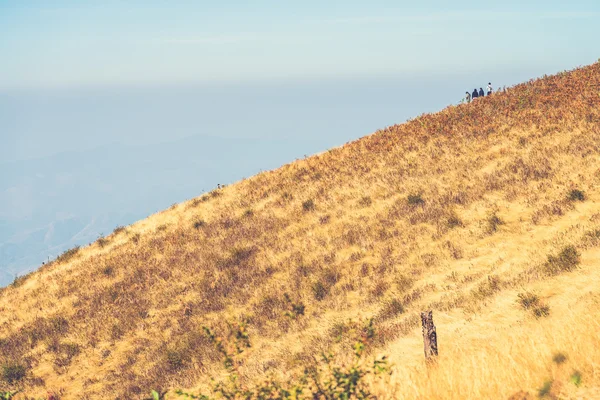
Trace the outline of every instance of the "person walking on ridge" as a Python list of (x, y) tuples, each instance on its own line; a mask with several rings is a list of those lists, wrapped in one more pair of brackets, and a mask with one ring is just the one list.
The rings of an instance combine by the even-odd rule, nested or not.
[(492, 83), (488, 83), (487, 90), (487, 96), (490, 96), (492, 94), (493, 90), (491, 84)]
[(478, 95), (479, 97), (483, 97), (485, 96), (484, 92), (482, 88), (479, 89), (479, 93)]
[(477, 89), (474, 89), (474, 90), (471, 97), (472, 97), (472, 100), (475, 100), (479, 95)]
[(467, 90), (465, 100), (468, 105), (471, 101), (471, 95)]

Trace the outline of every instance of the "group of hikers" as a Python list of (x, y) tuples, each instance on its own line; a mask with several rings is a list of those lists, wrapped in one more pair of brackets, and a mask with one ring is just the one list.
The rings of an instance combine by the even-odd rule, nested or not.
[[(480, 88), (478, 91), (475, 87), (471, 95), (467, 90), (465, 99), (467, 103), (469, 103), (477, 98), (486, 96), (486, 94), (483, 89), (484, 88)], [(491, 95), (493, 91), (493, 89), (490, 82), (489, 84), (488, 82), (487, 91), (487, 96)]]

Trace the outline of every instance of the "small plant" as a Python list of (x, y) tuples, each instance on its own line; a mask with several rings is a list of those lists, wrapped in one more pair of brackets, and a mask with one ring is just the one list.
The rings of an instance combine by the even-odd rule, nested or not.
[(408, 276), (404, 275), (400, 275), (394, 278), (394, 283), (396, 284), (397, 290), (401, 292), (405, 292), (406, 291), (412, 287), (414, 283), (414, 279), (413, 279)]
[(486, 231), (488, 234), (492, 234), (496, 232), (498, 229), (498, 227), (504, 224), (504, 221), (494, 212), (487, 217), (486, 224), (487, 224)]
[(102, 248), (103, 248), (109, 244), (109, 240), (106, 238), (102, 236), (99, 236), (96, 242)]
[(482, 282), (473, 293), (475, 297), (482, 299), (491, 296), (497, 292), (501, 290), (501, 279), (497, 276), (488, 276), (486, 281)]
[(362, 197), (359, 201), (359, 205), (362, 207), (367, 207), (371, 205), (372, 204), (372, 200), (370, 197), (366, 196), (364, 197)]
[(102, 274), (108, 277), (110, 277), (114, 275), (114, 268), (111, 266), (107, 266), (102, 269)]
[(140, 233), (136, 233), (131, 236), (131, 240), (134, 244), (138, 244), (141, 238), (141, 237)]
[(166, 361), (168, 365), (172, 370), (176, 370), (180, 369), (184, 366), (185, 362), (184, 356), (181, 351), (175, 350), (168, 350), (166, 356)]
[(586, 197), (584, 192), (578, 189), (573, 189), (569, 192), (568, 199), (571, 201), (585, 201)]
[(303, 202), (302, 205), (303, 210), (306, 212), (314, 211), (316, 208), (314, 201), (311, 199), (310, 199)]
[(571, 383), (578, 387), (581, 386), (582, 381), (582, 377), (580, 372), (578, 371), (574, 371), (570, 378)]
[(296, 319), (300, 316), (304, 315), (305, 309), (305, 305), (301, 302), (293, 302), (290, 296), (286, 293), (284, 293), (284, 298), (287, 305), (289, 309), (284, 313), (284, 315), (292, 319)]
[(407, 201), (409, 205), (414, 206), (419, 206), (424, 204), (425, 202), (421, 194), (409, 194), (407, 197)]
[(560, 352), (554, 354), (552, 359), (555, 364), (560, 365), (567, 361), (567, 356), (564, 354)]
[(116, 235), (121, 234), (119, 233), (125, 232), (126, 228), (123, 226), (118, 226), (113, 230), (113, 234)]
[(15, 396), (21, 391), (17, 390), (19, 391), (12, 391), (4, 392), (0, 392), (0, 400), (11, 400), (15, 398)]
[(27, 275), (15, 276), (14, 280), (13, 281), (10, 286), (14, 288), (20, 287), (27, 279), (29, 275), (29, 274)]
[(60, 263), (67, 262), (77, 255), (79, 253), (80, 247), (76, 246), (72, 248), (68, 250), (67, 250), (57, 257), (56, 262)]
[(550, 311), (549, 306), (541, 302), (538, 296), (529, 292), (518, 294), (518, 303), (526, 310), (531, 311), (536, 318), (545, 317), (549, 315)]
[(328, 288), (320, 281), (316, 281), (318, 282), (313, 283), (312, 288), (314, 298), (318, 301), (322, 300), (326, 297), (328, 293)]
[(452, 229), (458, 227), (462, 227), (463, 225), (462, 221), (461, 221), (457, 215), (453, 214), (450, 216), (449, 216), (446, 222), (448, 228)]
[(2, 365), (2, 378), (7, 384), (11, 385), (20, 381), (26, 376), (26, 368), (24, 365), (16, 363), (10, 363)]
[(243, 217), (248, 218), (252, 217), (254, 215), (254, 211), (252, 209), (248, 209), (244, 211), (243, 216)]
[(550, 380), (545, 382), (544, 382), (543, 386), (538, 390), (538, 396), (541, 398), (543, 398), (547, 396), (551, 393), (553, 382), (554, 381)]
[(149, 397), (143, 399), (146, 400), (166, 400), (166, 393), (169, 391), (160, 391), (152, 390)]
[(562, 272), (568, 272), (574, 270), (580, 262), (580, 255), (575, 246), (569, 245), (565, 247), (561, 251), (557, 256), (549, 255), (547, 261), (544, 265), (546, 271), (551, 274), (558, 274)]
[(204, 220), (196, 220), (193, 225), (193, 227), (197, 230), (203, 228), (206, 224)]

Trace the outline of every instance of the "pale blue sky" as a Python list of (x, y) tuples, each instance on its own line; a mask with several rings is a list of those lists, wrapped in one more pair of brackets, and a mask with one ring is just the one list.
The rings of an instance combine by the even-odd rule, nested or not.
[(288, 1), (275, 0), (161, 1), (136, 1), (0, 0), (0, 88), (31, 87), (167, 84), (196, 82), (234, 82), (350, 78), (444, 75), (471, 71), (513, 69), (552, 71), (592, 62), (600, 56), (597, 39), (600, 35), (600, 2), (592, 0), (473, 1), (469, 0), (395, 1), (326, 1), (318, 0)]

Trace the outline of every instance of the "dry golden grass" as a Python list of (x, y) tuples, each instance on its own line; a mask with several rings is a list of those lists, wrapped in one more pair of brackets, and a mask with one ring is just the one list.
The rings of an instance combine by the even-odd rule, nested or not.
[[(184, 388), (205, 390), (211, 377), (221, 374), (219, 356), (201, 330), (202, 325), (222, 332), (228, 320), (246, 320), (253, 346), (244, 361), (242, 380), (253, 381), (268, 375), (283, 379), (292, 377), (321, 350), (348, 347), (348, 320), (373, 317), (377, 331), (375, 353), (389, 354), (394, 366), (392, 376), (374, 389), (379, 397), (405, 399), (534, 398), (547, 381), (547, 398), (600, 398), (600, 307), (600, 115), (600, 68), (598, 64), (519, 85), (503, 93), (390, 127), (352, 143), (214, 191), (171, 208), (110, 235), (102, 241), (63, 257), (0, 292), (0, 364), (25, 366), (27, 375), (17, 383), (0, 382), (0, 387), (21, 386), (29, 396), (44, 396), (49, 390), (65, 398), (143, 398), (153, 389)], [(440, 356), (436, 366), (425, 366), (418, 313), (432, 308), (438, 331)], [(539, 314), (519, 304), (519, 294), (533, 293), (548, 312)], [(304, 315), (291, 320), (284, 293), (305, 306)], [(557, 352), (567, 356), (560, 366), (551, 360)], [(577, 386), (571, 380), (574, 371), (581, 373)]]

